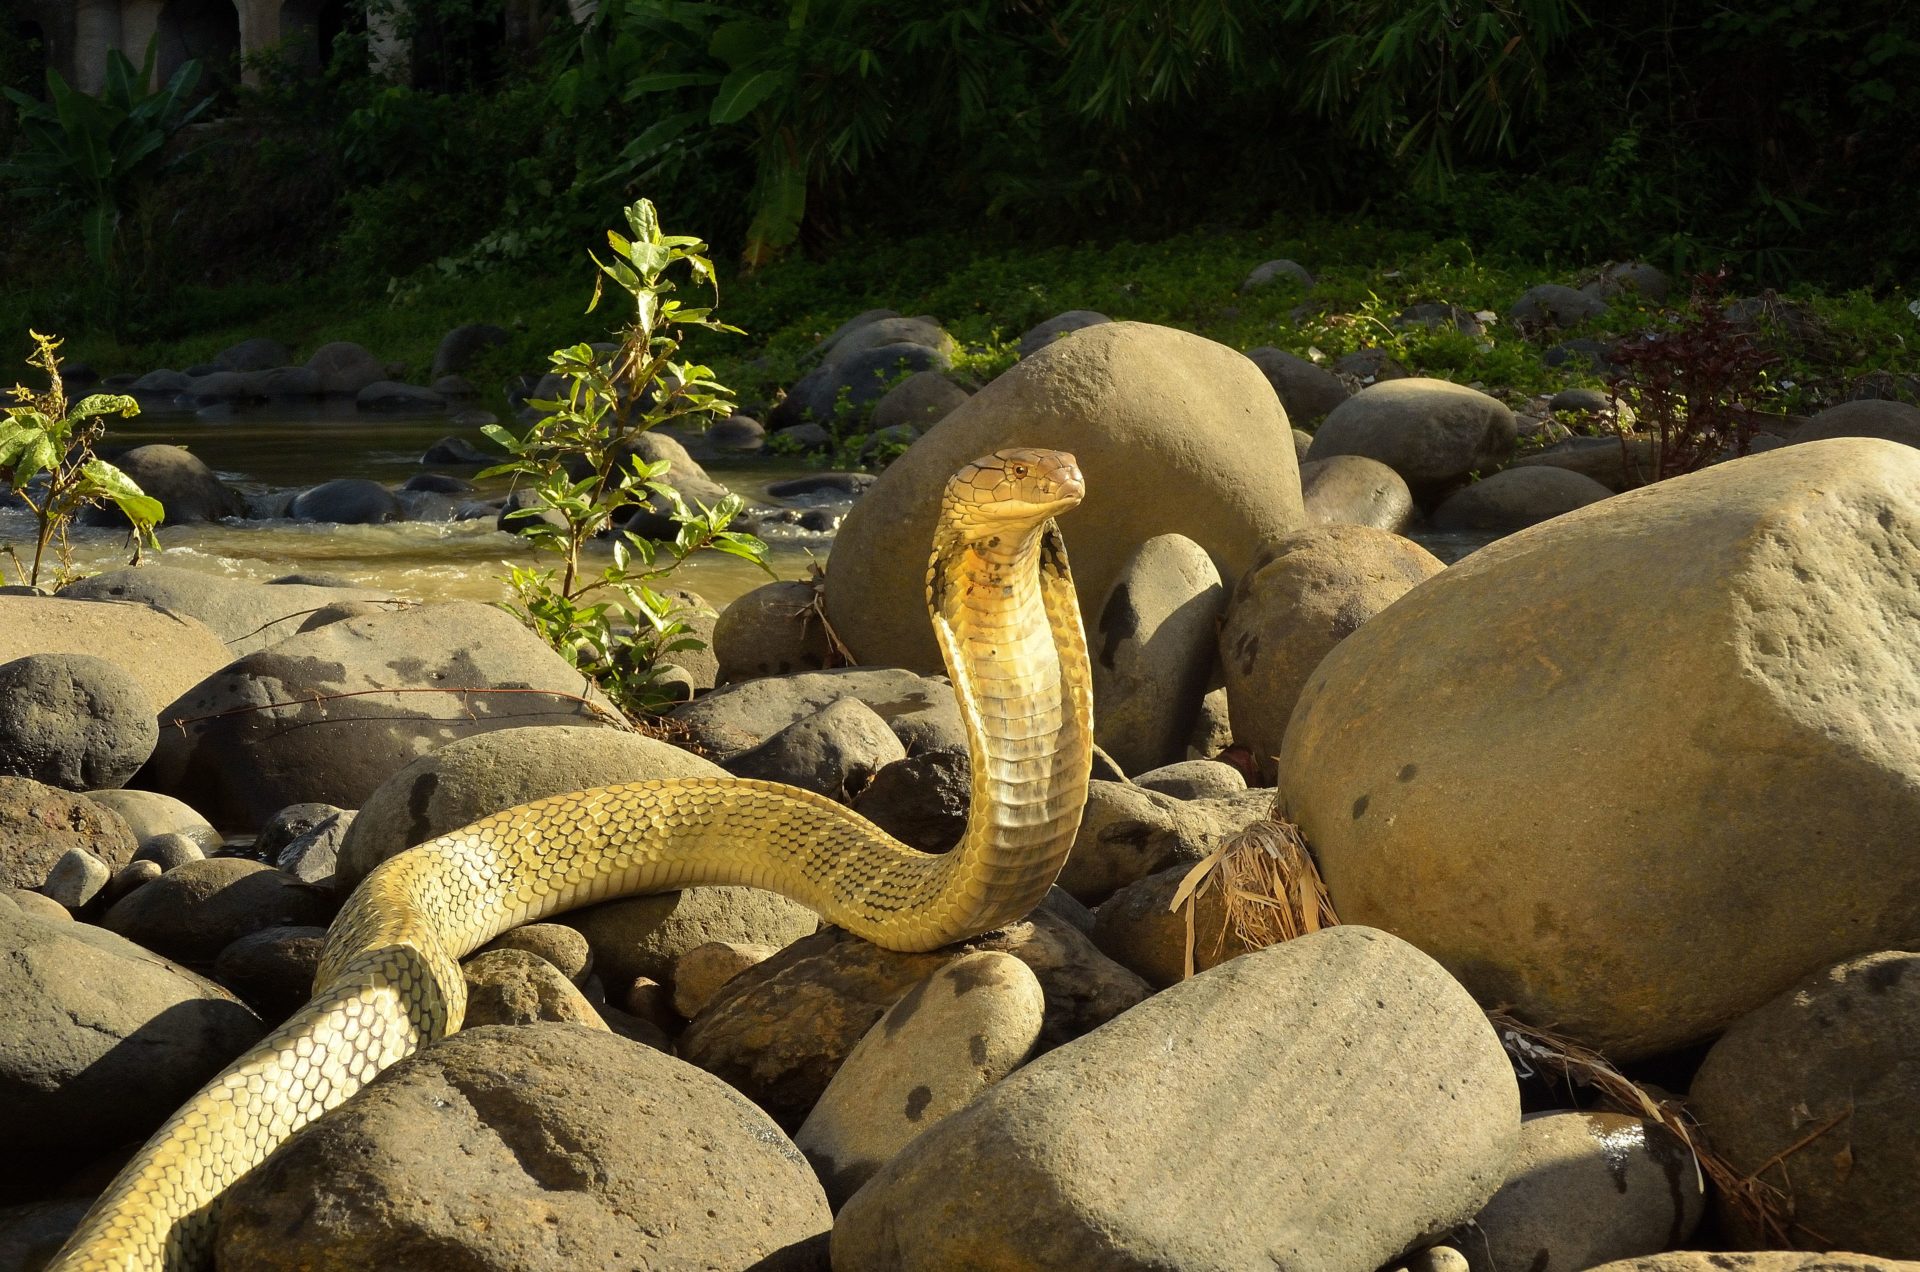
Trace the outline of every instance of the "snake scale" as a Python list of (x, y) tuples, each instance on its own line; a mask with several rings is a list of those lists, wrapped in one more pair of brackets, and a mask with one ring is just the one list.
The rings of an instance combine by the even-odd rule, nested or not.
[(331, 925), (310, 1003), (206, 1085), (162, 1126), (111, 1183), (49, 1266), (57, 1272), (182, 1272), (210, 1261), (220, 1194), (286, 1139), (422, 1045), (460, 1029), (466, 1005), (460, 958), (511, 927), (597, 900), (701, 885), (750, 885), (782, 893), (879, 946), (904, 951), (927, 951), (1004, 925), (1028, 914), (1056, 878), (1078, 828), (1090, 773), (1092, 745), (1090, 670), (1079, 611), (1055, 517), (1080, 502), (1084, 483), (1073, 455), (1012, 448), (966, 464), (945, 486), (927, 578), (927, 603), (961, 709), (972, 762), (971, 808), (962, 842), (944, 855), (914, 851), (845, 807), (813, 793), (761, 780), (713, 778), (642, 781), (561, 795), (505, 810), (393, 857), (368, 874)]

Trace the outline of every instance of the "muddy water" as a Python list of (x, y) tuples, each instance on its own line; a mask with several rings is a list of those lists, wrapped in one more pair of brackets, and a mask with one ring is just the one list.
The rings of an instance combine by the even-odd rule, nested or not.
[[(533, 565), (540, 561), (519, 536), (495, 530), (491, 519), (470, 521), (343, 525), (267, 520), (168, 527), (158, 531), (163, 551), (148, 560), (260, 582), (294, 573), (319, 574), (418, 600), (502, 600), (508, 564)], [(438, 439), (454, 434), (487, 446), (477, 430), (452, 428), (445, 417), (413, 420), (355, 414), (349, 405), (343, 412), (272, 415), (252, 412), (228, 419), (146, 414), (114, 427), (103, 450), (160, 442), (186, 446), (231, 485), (251, 496), (301, 490), (336, 477), (361, 477), (396, 486), (419, 472), (436, 471), (471, 479), (472, 467), (422, 465), (419, 457)], [(739, 560), (711, 552), (695, 558), (673, 576), (674, 585), (692, 588), (718, 607), (768, 579), (765, 573)], [(125, 533), (76, 527), (70, 543), (72, 566), (86, 574), (126, 563)], [(766, 485), (806, 470), (763, 463), (733, 467), (709, 466), (710, 473), (753, 503), (768, 503)], [(812, 536), (803, 541), (770, 542), (771, 564), (780, 578), (804, 578), (811, 561), (825, 561), (826, 540)], [(0, 509), (0, 545), (12, 545), (30, 559), (34, 527), (23, 509)], [(476, 498), (505, 493), (506, 478), (480, 482)], [(7, 582), (16, 582), (11, 561), (0, 560)]]

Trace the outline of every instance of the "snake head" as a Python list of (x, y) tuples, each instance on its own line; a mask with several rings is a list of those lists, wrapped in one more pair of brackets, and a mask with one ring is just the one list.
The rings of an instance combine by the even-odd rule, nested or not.
[(948, 517), (967, 539), (1032, 529), (1079, 504), (1085, 493), (1084, 479), (1074, 456), (1065, 451), (1010, 447), (965, 464), (949, 481), (945, 493)]

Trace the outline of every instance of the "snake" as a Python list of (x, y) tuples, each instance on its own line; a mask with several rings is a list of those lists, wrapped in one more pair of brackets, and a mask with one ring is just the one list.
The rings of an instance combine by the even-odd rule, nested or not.
[(186, 1272), (211, 1263), (221, 1195), (288, 1138), (421, 1047), (460, 1029), (467, 1001), (460, 960), (507, 929), (585, 904), (701, 885), (746, 885), (782, 893), (857, 936), (894, 951), (927, 952), (1005, 926), (1030, 914), (1059, 874), (1082, 819), (1093, 755), (1091, 673), (1080, 612), (1056, 518), (1082, 501), (1085, 483), (1074, 455), (1060, 451), (1011, 447), (966, 464), (944, 485), (926, 579), (926, 603), (963, 720), (971, 763), (970, 808), (961, 841), (946, 853), (919, 852), (838, 802), (800, 788), (750, 778), (710, 777), (645, 780), (567, 793), (509, 808), (389, 857), (362, 879), (331, 924), (308, 1004), (207, 1083), (161, 1126), (106, 1188), (48, 1266), (58, 1272)]

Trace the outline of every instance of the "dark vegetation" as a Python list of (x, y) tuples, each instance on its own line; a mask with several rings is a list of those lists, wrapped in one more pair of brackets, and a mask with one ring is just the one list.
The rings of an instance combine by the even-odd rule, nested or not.
[[(1906, 291), (1920, 265), (1920, 93), (1920, 11), (1898, 0), (1729, 6), (1686, 0), (1578, 6), (1565, 0), (1099, 0), (606, 1), (579, 27), (559, 0), (361, 0), (398, 6), (415, 48), (411, 87), (369, 74), (365, 27), (351, 8), (324, 50), (288, 48), (243, 88), (238, 66), (204, 67), (215, 105), (193, 126), (173, 131), (183, 106), (125, 108), (167, 134), (114, 176), (112, 236), (80, 178), (63, 189), (21, 175), (58, 169), (71, 136), (34, 126), (37, 103), (55, 98), (22, 35), (0, 23), (0, 70), (25, 96), (0, 105), (9, 192), (0, 231), (0, 327), (70, 330), (74, 356), (122, 370), (181, 363), (241, 335), (273, 334), (300, 347), (344, 337), (423, 367), (440, 330), (463, 320), (514, 321), (522, 337), (500, 354), (502, 370), (538, 368), (547, 350), (589, 334), (571, 281), (580, 248), (640, 194), (677, 222), (705, 227), (728, 271), (728, 314), (768, 343), (765, 358), (733, 374), (756, 347), (697, 347), (750, 395), (775, 384), (817, 334), (871, 303), (938, 315), (989, 364), (1027, 324), (1072, 306), (1189, 326), (1221, 339), (1338, 353), (1359, 343), (1389, 343), (1436, 375), (1539, 378), (1504, 342), (1389, 326), (1400, 305), (1429, 299), (1500, 310), (1531, 282), (1570, 281), (1605, 260), (1646, 259), (1680, 278), (1725, 268), (1729, 292), (1830, 293), (1802, 307), (1832, 337), (1824, 354), (1855, 375), (1906, 359)], [(1247, 267), (1289, 255), (1324, 274), (1305, 323), (1292, 320), (1298, 295), (1234, 296)]]

